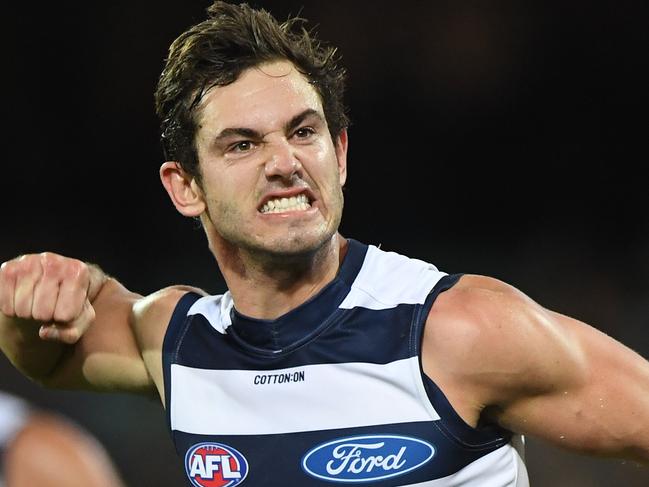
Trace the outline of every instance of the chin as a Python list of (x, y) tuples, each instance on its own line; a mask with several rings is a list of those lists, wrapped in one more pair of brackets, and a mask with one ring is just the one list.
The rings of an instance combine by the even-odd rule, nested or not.
[(224, 225), (214, 225), (211, 218), (208, 239), (214, 243), (213, 248), (226, 250), (226, 252), (243, 252), (262, 260), (269, 260), (293, 258), (307, 258), (311, 257), (331, 242), (337, 230), (338, 220), (330, 221), (311, 222), (311, 224), (300, 223), (292, 225), (267, 225), (257, 226), (228, 224)]
[(326, 236), (314, 237), (309, 238), (309, 236), (300, 235), (292, 238), (284, 238), (269, 242), (264, 246), (267, 252), (278, 255), (291, 256), (308, 255), (316, 252), (330, 239)]
[(314, 234), (310, 233), (303, 233), (266, 238), (258, 245), (256, 249), (249, 249), (271, 256), (287, 258), (288, 257), (306, 257), (315, 254), (330, 242), (336, 231)]

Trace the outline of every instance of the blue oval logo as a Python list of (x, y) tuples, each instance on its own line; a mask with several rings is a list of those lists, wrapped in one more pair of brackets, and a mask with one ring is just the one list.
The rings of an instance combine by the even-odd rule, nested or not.
[(312, 449), (302, 458), (302, 467), (310, 475), (324, 480), (340, 482), (355, 482), (374, 481), (398, 476), (419, 468), (429, 461), (435, 455), (435, 449), (431, 444), (416, 438), (393, 435), (369, 435), (343, 438), (326, 443)]

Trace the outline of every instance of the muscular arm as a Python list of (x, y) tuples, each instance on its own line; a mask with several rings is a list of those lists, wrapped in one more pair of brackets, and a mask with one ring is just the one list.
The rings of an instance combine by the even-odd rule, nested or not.
[(144, 297), (129, 291), (117, 281), (107, 276), (98, 268), (73, 259), (47, 253), (38, 255), (24, 256), (4, 264), (0, 273), (0, 347), (14, 365), (30, 378), (49, 387), (151, 393), (155, 391), (154, 385), (161, 389), (161, 364), (151, 358), (160, 356), (163, 337), (173, 307), (184, 291), (172, 288)]
[(538, 437), (560, 446), (590, 454), (623, 457), (649, 463), (649, 362), (622, 344), (584, 323), (545, 309), (515, 289), (496, 280), (475, 276), (465, 276), (455, 287), (440, 296), (428, 319), (424, 342), (424, 370), (446, 390), (451, 402), (466, 421), (475, 425), (480, 416), (486, 417), (513, 431)]

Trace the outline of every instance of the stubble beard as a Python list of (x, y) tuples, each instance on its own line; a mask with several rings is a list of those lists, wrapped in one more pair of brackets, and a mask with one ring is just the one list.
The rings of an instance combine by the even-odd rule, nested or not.
[(245, 233), (237, 224), (241, 219), (236, 208), (221, 202), (214, 202), (217, 206), (219, 218), (215, 220), (210, 204), (206, 210), (207, 217), (221, 248), (226, 249), (226, 254), (237, 255), (248, 265), (270, 271), (274, 269), (278, 270), (293, 267), (295, 271), (306, 266), (310, 267), (320, 252), (326, 252), (326, 247), (337, 232), (341, 221), (343, 201), (341, 191), (339, 197), (339, 209), (333, 222), (324, 222), (315, 229), (307, 232), (299, 225), (289, 229), (286, 236), (271, 241), (265, 240), (263, 236), (256, 238)]

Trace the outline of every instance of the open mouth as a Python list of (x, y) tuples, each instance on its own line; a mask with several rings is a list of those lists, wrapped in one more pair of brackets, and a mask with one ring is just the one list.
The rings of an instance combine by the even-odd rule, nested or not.
[(310, 202), (306, 194), (303, 193), (295, 196), (270, 199), (259, 209), (260, 213), (264, 214), (281, 213), (295, 211), (303, 211), (309, 209), (311, 206)]

